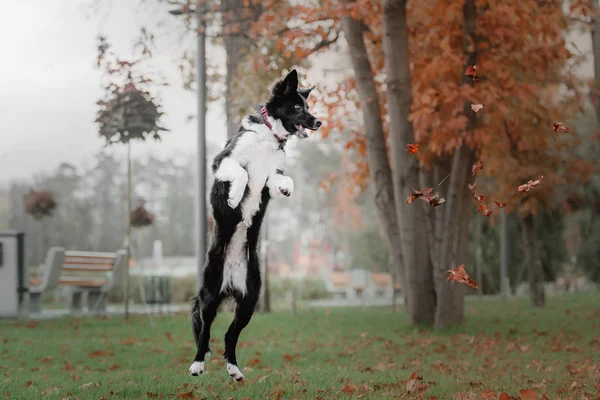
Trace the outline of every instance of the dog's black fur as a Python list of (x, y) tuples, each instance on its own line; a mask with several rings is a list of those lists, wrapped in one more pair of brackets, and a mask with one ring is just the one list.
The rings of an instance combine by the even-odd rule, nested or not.
[[(266, 148), (269, 156), (284, 157), (276, 152), (285, 152), (285, 145), (289, 136), (295, 135), (302, 139), (308, 136), (304, 128), (315, 130), (322, 124), (308, 110), (306, 99), (313, 88), (299, 90), (297, 73), (293, 69), (285, 78), (274, 85), (271, 97), (265, 106), (268, 114), (279, 128), (273, 126), (273, 133), (277, 128), (279, 135), (268, 134), (268, 128), (262, 114), (248, 116), (234, 137), (227, 142), (224, 149), (215, 157), (212, 167), (216, 177), (211, 190), (210, 199), (214, 221), (214, 229), (211, 247), (208, 252), (203, 274), (203, 283), (198, 295), (193, 299), (192, 314), (193, 332), (197, 350), (190, 372), (196, 376), (204, 370), (204, 358), (209, 352), (210, 328), (222, 299), (233, 297), (236, 303), (234, 319), (225, 336), (225, 347), (224, 356), (227, 362), (228, 371), (235, 380), (242, 380), (243, 376), (237, 367), (236, 347), (240, 333), (248, 324), (252, 316), (259, 297), (261, 282), (258, 248), (259, 231), (269, 202), (275, 191), (271, 180), (282, 179), (278, 189), (284, 196), (290, 196), (293, 183), (288, 187), (291, 179), (283, 176), (283, 168), (278, 165), (264, 182), (260, 181), (260, 205), (251, 217), (251, 224), (243, 215), (247, 200), (251, 197), (252, 167), (253, 160), (238, 164), (248, 175), (248, 183), (245, 187), (241, 201), (233, 207), (231, 197), (232, 180), (219, 179), (218, 171), (224, 161), (238, 153), (238, 158), (243, 159), (243, 146), (255, 137)], [(224, 282), (224, 272), (228, 247), (234, 234), (243, 223), (246, 231), (245, 243), (242, 252), (247, 256), (246, 265), (245, 291), (241, 290), (232, 283)], [(255, 160), (260, 163), (264, 160)]]

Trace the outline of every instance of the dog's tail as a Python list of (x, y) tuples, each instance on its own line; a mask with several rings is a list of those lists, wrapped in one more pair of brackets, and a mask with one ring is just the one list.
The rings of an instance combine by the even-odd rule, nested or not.
[(194, 338), (196, 345), (198, 346), (199, 341), (202, 328), (202, 323), (200, 305), (200, 299), (199, 294), (193, 298), (192, 303), (192, 311), (191, 309), (192, 317), (192, 326)]

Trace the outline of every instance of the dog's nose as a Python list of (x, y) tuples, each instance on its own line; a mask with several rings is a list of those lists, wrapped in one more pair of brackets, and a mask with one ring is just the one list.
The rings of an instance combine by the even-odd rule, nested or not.
[(316, 120), (315, 124), (318, 129), (322, 124), (322, 122), (318, 120)]

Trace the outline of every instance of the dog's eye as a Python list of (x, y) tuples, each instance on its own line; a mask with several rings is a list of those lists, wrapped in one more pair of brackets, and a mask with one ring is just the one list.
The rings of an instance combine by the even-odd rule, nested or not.
[(300, 110), (302, 109), (302, 106), (297, 104), (295, 105), (295, 109)]

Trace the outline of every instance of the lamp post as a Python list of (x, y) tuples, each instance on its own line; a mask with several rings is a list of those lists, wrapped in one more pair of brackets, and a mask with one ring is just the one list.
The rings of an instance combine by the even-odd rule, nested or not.
[(192, 9), (186, 12), (179, 9), (169, 11), (170, 14), (177, 16), (186, 13), (195, 13), (197, 22), (197, 56), (196, 61), (197, 99), (198, 135), (197, 152), (198, 174), (196, 182), (196, 243), (195, 247), (196, 251), (197, 267), (196, 286), (199, 291), (202, 281), (202, 273), (206, 255), (207, 219), (206, 188), (206, 71), (205, 48), (205, 24), (202, 16), (203, 12), (202, 7), (196, 6), (196, 10)]

